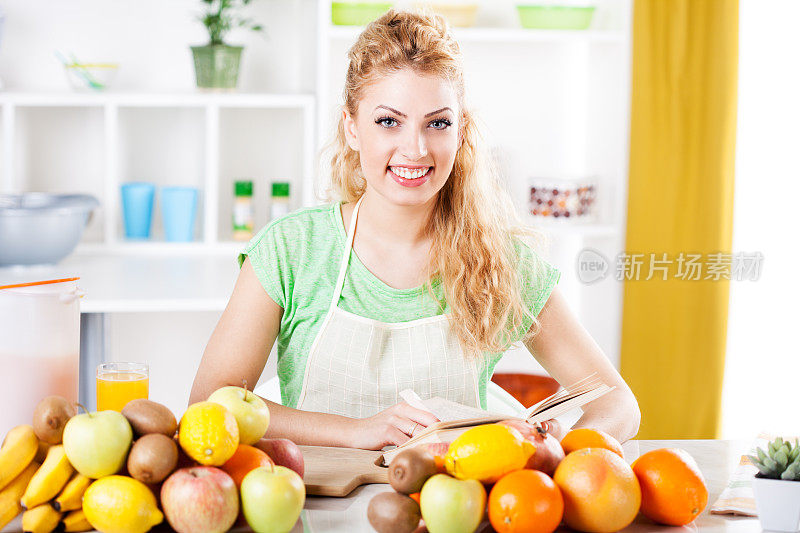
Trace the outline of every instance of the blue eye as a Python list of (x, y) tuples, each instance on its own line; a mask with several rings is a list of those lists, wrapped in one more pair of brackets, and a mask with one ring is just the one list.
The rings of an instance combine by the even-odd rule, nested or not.
[(435, 129), (442, 130), (447, 129), (450, 125), (451, 127), (451, 123), (449, 120), (445, 119), (439, 119), (432, 121), (431, 124), (438, 123), (444, 124), (444, 126), (440, 127), (435, 127)]
[(383, 127), (392, 127), (390, 126), (385, 126), (383, 122), (388, 121), (396, 122), (394, 118), (386, 116), (387, 117), (382, 117), (376, 120), (376, 124), (377, 124), (383, 125)]

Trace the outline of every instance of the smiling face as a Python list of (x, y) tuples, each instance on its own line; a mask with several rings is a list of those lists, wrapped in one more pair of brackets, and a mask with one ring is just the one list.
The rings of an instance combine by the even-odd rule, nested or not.
[(460, 141), (458, 129), (460, 112), (456, 90), (448, 80), (439, 77), (420, 74), (406, 68), (380, 78), (367, 86), (359, 103), (356, 116), (352, 117), (347, 111), (343, 111), (345, 133), (349, 146), (359, 153), (361, 167), (367, 182), (367, 190), (371, 190), (395, 205), (422, 205), (435, 198), (450, 175)]

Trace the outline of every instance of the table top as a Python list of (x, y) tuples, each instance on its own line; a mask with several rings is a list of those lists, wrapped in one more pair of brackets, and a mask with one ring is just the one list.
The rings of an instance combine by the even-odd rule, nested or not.
[[(706, 532), (723, 533), (760, 532), (761, 528), (757, 518), (739, 517), (724, 515), (710, 515), (708, 511), (726, 485), (742, 454), (748, 452), (752, 443), (743, 441), (703, 440), (634, 440), (624, 443), (623, 448), (626, 461), (631, 463), (642, 454), (654, 449), (668, 447), (679, 447), (690, 453), (695, 459), (705, 478), (709, 491), (709, 503), (703, 513), (688, 527)], [(365, 533), (374, 531), (367, 521), (366, 512), (369, 501), (377, 493), (392, 490), (389, 485), (375, 484), (360, 487), (345, 498), (308, 497), (302, 514), (292, 533), (298, 533), (303, 531)], [(640, 515), (624, 532), (681, 531), (676, 527), (659, 526)], [(557, 531), (571, 531), (563, 526)], [(488, 526), (483, 531), (492, 531)]]
[(123, 312), (212, 311), (222, 311), (226, 306), (238, 275), (237, 248), (229, 246), (221, 249), (205, 250), (199, 247), (178, 249), (180, 253), (171, 252), (166, 248), (149, 252), (135, 251), (127, 253), (116, 251), (77, 251), (56, 266), (12, 267), (0, 268), (0, 286), (4, 285), (70, 277), (81, 277), (77, 286), (87, 294), (81, 299), (81, 313)]
[[(730, 533), (761, 532), (761, 527), (757, 518), (709, 514), (709, 509), (726, 485), (742, 454), (748, 452), (752, 443), (743, 441), (705, 440), (632, 440), (622, 445), (626, 461), (631, 463), (642, 454), (654, 449), (669, 447), (679, 447), (690, 453), (695, 459), (705, 478), (709, 491), (709, 502), (707, 507), (693, 523), (685, 527), (709, 533)], [(312, 496), (307, 497), (304, 510), (291, 533), (314, 532), (374, 533), (367, 519), (367, 507), (373, 495), (393, 489), (387, 484), (373, 484), (359, 487), (345, 498), (318, 497)], [(682, 530), (674, 527), (658, 526), (639, 514), (634, 522), (623, 531), (633, 533), (656, 532), (660, 531), (674, 533)], [(19, 516), (3, 529), (3, 533), (21, 531), (21, 521)], [(164, 522), (151, 531), (157, 532), (170, 530)], [(485, 522), (478, 531), (493, 531)], [(247, 528), (237, 528), (233, 531), (251, 531)], [(572, 531), (562, 526), (558, 531)]]

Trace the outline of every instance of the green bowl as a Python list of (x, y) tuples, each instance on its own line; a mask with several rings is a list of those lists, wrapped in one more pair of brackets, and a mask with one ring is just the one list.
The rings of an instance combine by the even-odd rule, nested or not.
[(588, 28), (591, 23), (595, 7), (591, 6), (586, 7), (541, 5), (531, 4), (527, 5), (516, 5), (522, 27), (530, 29), (539, 29), (584, 30)]
[(367, 24), (381, 16), (393, 6), (393, 2), (332, 2), (332, 23), (335, 25), (352, 25), (361, 26)]

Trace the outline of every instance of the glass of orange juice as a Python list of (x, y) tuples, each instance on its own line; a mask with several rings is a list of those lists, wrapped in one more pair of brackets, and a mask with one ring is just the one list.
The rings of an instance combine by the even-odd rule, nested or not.
[(96, 380), (97, 411), (108, 410), (121, 411), (128, 402), (135, 399), (147, 399), (149, 388), (149, 369), (147, 364), (130, 362), (114, 362), (97, 365)]

